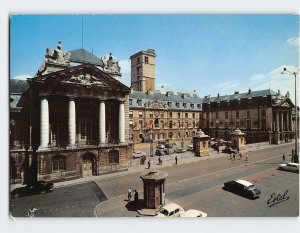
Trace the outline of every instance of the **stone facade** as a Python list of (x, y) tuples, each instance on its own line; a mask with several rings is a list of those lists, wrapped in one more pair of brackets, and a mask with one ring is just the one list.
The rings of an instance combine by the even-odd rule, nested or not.
[[(77, 50), (72, 56), (72, 52), (63, 51), (60, 42), (56, 50), (47, 49), (45, 61), (34, 78), (26, 80), (29, 85), (22, 93), (11, 93), (11, 114), (10, 134), (11, 162), (11, 181), (22, 180), (25, 184), (37, 180), (48, 180), (52, 181), (75, 178), (125, 170), (130, 166), (132, 154), (132, 146), (128, 141), (128, 105), (130, 89), (115, 78), (121, 74), (117, 61), (111, 56), (107, 59), (94, 57), (86, 51)], [(116, 77), (112, 77), (114, 73)]]

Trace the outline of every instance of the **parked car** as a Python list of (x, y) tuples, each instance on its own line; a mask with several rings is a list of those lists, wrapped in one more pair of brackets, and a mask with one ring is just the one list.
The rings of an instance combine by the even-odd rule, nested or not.
[(176, 151), (176, 153), (181, 153), (186, 152), (186, 150), (182, 148), (177, 148)]
[(30, 184), (29, 184), (24, 187), (17, 188), (11, 191), (10, 194), (12, 198), (17, 197), (32, 195), (38, 194), (45, 193), (53, 191), (54, 187), (53, 183), (44, 181), (37, 181), (37, 182)]
[(158, 213), (155, 217), (178, 217), (182, 216), (185, 212), (183, 208), (180, 206), (174, 203), (171, 203), (164, 206), (160, 209)]
[(145, 136), (144, 136), (142, 138), (142, 142), (145, 143), (149, 143), (154, 141), (149, 137)]
[(233, 153), (237, 153), (237, 151), (231, 147), (230, 146), (226, 146), (225, 149), (222, 150), (223, 153), (229, 153), (229, 154)]
[(218, 150), (220, 146), (220, 144), (216, 143), (215, 143), (211, 145), (211, 148), (215, 149), (213, 150)]
[(188, 151), (193, 151), (193, 145), (188, 145), (187, 148)]
[(207, 213), (197, 210), (191, 209), (187, 211), (180, 216), (181, 217), (207, 217)]
[(133, 158), (140, 158), (147, 155), (145, 154), (147, 153), (140, 151), (136, 150), (138, 151), (134, 151), (133, 154)]
[(293, 172), (299, 173), (299, 163), (285, 163), (283, 164), (279, 164), (278, 169), (281, 170)]
[(230, 191), (234, 193), (239, 194), (246, 197), (254, 199), (254, 198), (259, 197), (259, 196), (261, 193), (262, 192), (251, 183), (247, 181), (238, 179), (239, 180), (233, 181), (229, 181), (225, 183), (223, 189)]
[(160, 144), (155, 147), (158, 149), (165, 149), (165, 146), (162, 144)]
[(163, 150), (165, 149), (158, 149), (155, 151), (155, 155), (160, 156), (166, 155), (165, 151)]
[(176, 147), (172, 145), (166, 144), (165, 147), (165, 149), (163, 149), (164, 153), (168, 155), (175, 153)]

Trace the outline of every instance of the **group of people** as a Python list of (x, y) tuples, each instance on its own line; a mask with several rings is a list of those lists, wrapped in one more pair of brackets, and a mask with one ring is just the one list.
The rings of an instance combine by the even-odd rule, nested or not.
[[(156, 165), (162, 165), (162, 159), (160, 155), (158, 159), (158, 164)], [(146, 168), (149, 169), (151, 168), (151, 160), (149, 159), (147, 163), (148, 167)], [(177, 166), (178, 162), (178, 158), (179, 157), (175, 156), (175, 163)]]
[[(132, 197), (132, 191), (133, 193), (132, 188), (133, 187), (129, 187), (128, 192), (128, 199), (126, 200), (131, 201)], [(133, 194), (134, 198), (134, 201), (137, 202), (139, 198), (138, 197), (138, 193), (136, 189), (134, 191), (134, 196)]]

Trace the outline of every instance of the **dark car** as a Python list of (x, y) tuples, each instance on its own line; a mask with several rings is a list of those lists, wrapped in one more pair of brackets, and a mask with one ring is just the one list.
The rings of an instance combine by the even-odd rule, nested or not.
[(217, 143), (215, 143), (211, 145), (211, 149), (212, 148), (215, 150), (219, 150), (219, 146), (221, 146)]
[(231, 147), (230, 146), (226, 146), (225, 149), (222, 150), (223, 153), (229, 153), (229, 154), (233, 153), (237, 153), (237, 151)]
[(145, 143), (149, 143), (154, 141), (149, 137), (145, 136), (144, 136), (142, 138), (142, 142)]
[(243, 196), (253, 199), (259, 197), (259, 196), (261, 193), (262, 192), (251, 183), (247, 181), (238, 179), (239, 180), (233, 181), (229, 181), (225, 183), (223, 189), (227, 190), (240, 195)]
[(44, 181), (37, 181), (37, 182), (30, 184), (29, 184), (24, 187), (17, 188), (11, 191), (11, 193), (10, 193), (12, 198), (17, 197), (32, 195), (44, 193), (53, 191), (54, 187), (53, 183)]
[(155, 155), (160, 156), (166, 155), (166, 152), (164, 150), (166, 149), (157, 149), (155, 153)]

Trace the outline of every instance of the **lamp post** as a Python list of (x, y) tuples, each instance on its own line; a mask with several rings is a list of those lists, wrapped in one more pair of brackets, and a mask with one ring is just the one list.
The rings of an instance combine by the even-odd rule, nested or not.
[(299, 162), (298, 157), (298, 143), (297, 136), (298, 120), (298, 116), (297, 99), (297, 84), (296, 80), (297, 77), (297, 73), (295, 72), (288, 71), (285, 67), (281, 73), (284, 74), (293, 75), (295, 79), (295, 147), (294, 162)]

